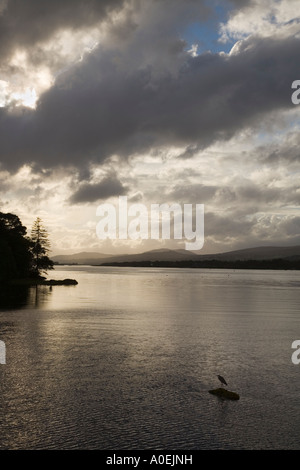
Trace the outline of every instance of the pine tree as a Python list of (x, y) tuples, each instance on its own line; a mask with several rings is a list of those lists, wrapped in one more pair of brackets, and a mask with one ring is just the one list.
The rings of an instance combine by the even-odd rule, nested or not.
[(50, 248), (50, 244), (47, 231), (44, 227), (40, 218), (38, 217), (35, 221), (32, 228), (31, 233), (32, 250), (33, 258), (33, 271), (36, 276), (40, 276), (44, 272), (46, 275), (48, 269), (53, 269), (53, 262), (49, 259), (48, 255)]

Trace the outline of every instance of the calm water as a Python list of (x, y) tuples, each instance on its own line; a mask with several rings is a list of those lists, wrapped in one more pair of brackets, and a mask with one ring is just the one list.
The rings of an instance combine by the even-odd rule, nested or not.
[[(0, 449), (157, 449), (300, 449), (300, 367), (291, 363), (291, 343), (300, 337), (300, 272), (280, 271), (257, 271), (76, 267), (58, 267), (49, 277), (59, 279), (70, 277), (78, 280), (78, 286), (39, 287), (3, 293), (0, 297), (0, 339), (6, 343), (7, 365), (0, 365)], [(236, 402), (224, 401), (209, 394), (207, 390), (218, 387), (217, 373), (227, 378), (230, 389), (239, 393), (242, 398)]]

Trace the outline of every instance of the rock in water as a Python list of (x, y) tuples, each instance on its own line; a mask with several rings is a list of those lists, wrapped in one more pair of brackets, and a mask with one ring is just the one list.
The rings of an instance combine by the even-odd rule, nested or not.
[(209, 390), (209, 393), (211, 393), (211, 394), (219, 396), (219, 397), (228, 399), (233, 400), (239, 400), (240, 398), (239, 394), (230, 391), (223, 388), (217, 388), (219, 389)]
[(52, 280), (46, 280), (42, 282), (42, 285), (48, 285), (52, 286), (57, 285), (77, 285), (78, 283), (77, 281), (72, 279), (56, 280), (50, 279)]

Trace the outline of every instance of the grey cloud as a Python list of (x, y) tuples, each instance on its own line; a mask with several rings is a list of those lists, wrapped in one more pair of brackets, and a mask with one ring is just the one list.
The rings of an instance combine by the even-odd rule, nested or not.
[(140, 202), (144, 201), (143, 200), (143, 193), (140, 191), (138, 191), (128, 198), (129, 201), (133, 203)]
[(247, 201), (258, 203), (270, 203), (274, 204), (274, 202), (278, 200), (282, 200), (282, 191), (278, 188), (259, 187), (255, 185), (246, 185), (248, 186), (243, 186), (239, 188), (236, 192), (237, 194), (237, 198), (244, 203)]
[[(109, 39), (110, 47), (114, 46), (124, 55), (117, 58), (124, 67), (135, 68), (139, 68), (151, 65), (154, 72), (160, 74), (165, 70), (177, 71), (180, 59), (184, 60), (184, 50), (187, 44), (184, 38), (187, 26), (192, 23), (198, 23), (200, 24), (215, 14), (213, 8), (204, 0), (141, 0), (132, 4), (136, 7), (134, 8), (127, 8), (124, 16), (122, 32), (122, 42), (120, 42), (120, 26), (118, 23), (110, 32)], [(130, 48), (130, 54), (126, 53), (126, 49)], [(116, 40), (114, 40), (114, 28), (115, 30)]]
[(4, 180), (0, 179), (0, 194), (3, 193), (7, 192), (10, 188), (10, 186), (8, 182)]
[(198, 145), (192, 144), (190, 145), (188, 145), (185, 149), (177, 158), (180, 159), (189, 159), (195, 156), (201, 149)]
[(236, 203), (237, 197), (236, 191), (233, 188), (229, 187), (225, 187), (223, 186), (218, 189), (216, 193), (216, 197), (219, 202), (224, 205), (225, 204), (229, 204)]
[(245, 218), (241, 218), (233, 217), (232, 214), (227, 214), (221, 215), (211, 212), (207, 212), (205, 215), (205, 233), (207, 237), (212, 236), (216, 238), (222, 240), (226, 240), (226, 238), (237, 238), (244, 239), (248, 237), (252, 229), (253, 225), (253, 221), (247, 220)]
[(172, 198), (172, 200), (181, 202), (186, 203), (198, 203), (200, 204), (205, 203), (213, 198), (218, 188), (217, 186), (210, 186), (199, 184), (190, 184), (186, 185), (178, 185), (174, 187), (172, 191), (167, 194), (167, 196)]
[(261, 209), (267, 209), (266, 205), (271, 205), (274, 207), (279, 204), (300, 204), (300, 195), (298, 191), (297, 193), (298, 187), (296, 186), (282, 187), (268, 187), (266, 184), (262, 187), (261, 185), (249, 184), (235, 189), (236, 196), (236, 200), (244, 204), (250, 203), (251, 204), (259, 204)]
[(99, 50), (61, 76), (55, 85), (41, 97), (37, 110), (16, 115), (3, 108), (0, 113), (0, 135), (1, 143), (0, 156), (4, 167), (11, 167), (38, 161), (44, 167), (63, 165), (85, 166), (91, 162), (101, 163), (112, 154), (127, 156), (161, 145), (186, 144), (204, 148), (216, 140), (228, 139), (245, 127), (258, 124), (271, 112), (291, 108), (290, 91), (291, 83), (298, 72), (298, 66), (300, 39), (293, 38), (281, 41), (269, 39), (264, 40), (256, 39), (247, 42), (249, 49), (244, 47), (238, 55), (230, 56), (209, 54), (193, 58), (188, 57), (176, 76), (170, 73), (159, 77), (153, 77), (150, 67), (128, 71), (114, 61), (113, 54)]
[(265, 146), (261, 146), (258, 150), (259, 163), (261, 163), (270, 165), (287, 164), (299, 163), (300, 157), (300, 139), (299, 132), (292, 132), (287, 135), (285, 139), (279, 143)]
[(269, 186), (266, 180), (264, 185), (249, 182), (242, 185), (241, 182), (236, 183), (235, 187), (220, 187), (217, 192), (215, 202), (225, 205), (233, 205), (232, 207), (234, 211), (238, 210), (239, 206), (248, 213), (253, 213), (264, 210), (268, 211), (269, 207), (280, 207), (286, 205), (298, 205), (300, 202), (300, 195), (298, 190), (298, 186), (291, 185), (287, 187)]
[[(28, 54), (27, 60), (34, 66), (42, 63), (47, 65), (55, 73), (62, 67), (66, 66), (58, 50), (53, 43), (50, 50), (44, 50), (43, 45), (45, 41), (51, 40), (57, 32), (67, 30), (76, 31), (101, 25), (104, 21), (106, 25), (106, 39), (102, 39), (103, 44), (107, 43), (111, 47), (114, 43), (121, 51), (126, 43), (131, 42), (132, 56), (127, 58), (126, 63), (130, 62), (141, 63), (142, 57), (147, 57), (152, 64), (155, 60), (158, 66), (163, 66), (167, 59), (181, 52), (186, 45), (184, 40), (176, 37), (182, 33), (188, 21), (202, 21), (212, 14), (212, 10), (207, 4), (205, 0), (58, 0), (45, 1), (37, 0), (7, 0), (6, 5), (0, 12), (0, 46), (1, 72), (9, 77), (9, 58), (15, 50), (26, 50)], [(121, 11), (117, 21), (114, 14)], [(159, 49), (161, 54), (155, 54), (155, 50)]]
[(88, 183), (84, 183), (80, 185), (78, 190), (74, 192), (69, 201), (74, 204), (94, 202), (98, 200), (104, 199), (108, 199), (109, 197), (122, 195), (127, 193), (127, 188), (123, 186), (121, 182), (114, 176), (108, 176), (100, 182), (94, 184)]
[(279, 217), (276, 215), (265, 215), (252, 229), (252, 233), (259, 239), (274, 243), (278, 240), (278, 241), (283, 240), (287, 243), (291, 245), (300, 243), (300, 217), (294, 216), (285, 216)]
[[(240, 43), (235, 55), (211, 54), (189, 57), (183, 32), (188, 24), (205, 20), (213, 14), (211, 7), (225, 2), (197, 0), (59, 0), (44, 2), (37, 0), (9, 0), (7, 9), (0, 14), (0, 47), (1, 69), (8, 77), (17, 73), (5, 59), (17, 48), (27, 49), (33, 67), (45, 63), (53, 73), (60, 68), (64, 59), (54, 44), (50, 52), (42, 46), (44, 42), (66, 27), (75, 30), (107, 21), (108, 33), (101, 45), (75, 65), (63, 64), (65, 72), (58, 76), (53, 87), (41, 96), (36, 110), (0, 108), (0, 159), (2, 168), (14, 171), (27, 162), (42, 179), (63, 167), (74, 170), (78, 184), (68, 202), (75, 204), (87, 203), (127, 193), (127, 183), (134, 191), (130, 201), (143, 200), (145, 188), (129, 176), (121, 182), (115, 173), (107, 171), (104, 179), (97, 183), (88, 183), (96, 173), (92, 170), (99, 165), (117, 168), (118, 163), (142, 152), (161, 159), (165, 150), (176, 145), (186, 149), (179, 158), (188, 160), (215, 141), (228, 140), (247, 127), (262, 128), (270, 118), (274, 124), (281, 111), (295, 109), (291, 102), (291, 84), (298, 76), (300, 42), (299, 38), (279, 39), (252, 37)], [(176, 170), (152, 184), (154, 201), (159, 193), (178, 201), (206, 204), (205, 218), (206, 236), (225, 245), (235, 244), (248, 245), (273, 241), (299, 242), (299, 218), (271, 216), (278, 208), (299, 204), (300, 195), (294, 179), (278, 181), (278, 187), (266, 175), (264, 187), (255, 182), (243, 182), (242, 176), (232, 177), (231, 186), (225, 185), (220, 167), (217, 172), (221, 179), (213, 185), (201, 184), (205, 179), (198, 178), (199, 184), (194, 183), (196, 175), (191, 169), (176, 175)], [(290, 170), (299, 159), (300, 136), (295, 133), (279, 144), (269, 144), (254, 151), (243, 151), (238, 159), (269, 166), (288, 165)], [(254, 2), (250, 0), (227, 0), (234, 7), (241, 9)], [(28, 204), (37, 204), (37, 196), (44, 200), (48, 195), (38, 187)], [(110, 13), (122, 8), (122, 20), (113, 25)], [(211, 156), (216, 166), (222, 157)], [(228, 182), (229, 172), (224, 177)]]
[(206, 242), (216, 244), (221, 243), (221, 251), (225, 251), (226, 244), (231, 250), (234, 245), (235, 249), (246, 247), (267, 245), (271, 244), (275, 246), (284, 244), (288, 246), (296, 245), (300, 243), (300, 217), (291, 216), (281, 216), (266, 214), (258, 218), (254, 214), (251, 218), (249, 213), (244, 215), (228, 213), (226, 212), (221, 215), (211, 212), (205, 213), (205, 232)]
[(258, 183), (251, 182), (251, 181), (243, 183), (236, 181), (235, 187), (225, 186), (221, 181), (219, 186), (195, 184), (176, 185), (170, 192), (166, 193), (166, 197), (170, 198), (174, 201), (197, 204), (197, 203), (214, 204), (238, 216), (246, 214), (254, 214), (259, 211), (268, 211), (270, 207), (274, 208), (289, 205), (300, 205), (300, 198), (299, 187), (291, 185), (287, 187), (268, 186), (267, 182), (262, 186)]
[(93, 25), (106, 18), (113, 10), (121, 8), (126, 0), (53, 0), (49, 1), (33, 0), (8, 0), (6, 6), (3, 10), (0, 16), (0, 56), (2, 59), (10, 54), (16, 48), (26, 48), (48, 39), (57, 31), (61, 29), (69, 28), (73, 29)]
[(299, 241), (300, 239), (300, 217), (294, 216), (295, 217), (291, 217), (288, 219), (284, 220), (283, 225), (284, 230), (286, 235), (290, 237), (297, 237)]
[[(195, 152), (218, 140), (229, 139), (246, 126), (259, 126), (270, 113), (291, 108), (291, 84), (298, 72), (298, 67), (300, 39), (294, 38), (282, 40), (251, 38), (243, 42), (237, 55), (207, 54), (192, 58), (186, 53), (180, 53), (180, 48), (167, 52), (161, 43), (176, 43), (179, 24), (187, 24), (199, 8), (198, 19), (210, 14), (203, 1), (191, 0), (184, 2), (180, 0), (153, 0), (149, 9), (140, 18), (141, 23), (126, 46), (115, 43), (97, 49), (57, 78), (55, 85), (41, 96), (36, 110), (13, 113), (7, 109), (0, 109), (0, 156), (3, 168), (15, 169), (25, 163), (46, 168), (61, 166), (75, 166), (81, 171), (92, 163), (101, 164), (109, 157), (116, 154), (126, 158), (142, 151), (149, 151), (160, 146), (185, 145), (187, 149), (182, 158), (192, 157)], [(69, 21), (76, 25), (78, 21), (92, 21), (90, 17), (107, 12), (107, 2), (86, 1), (80, 20), (81, 2), (69, 0), (65, 2), (55, 1), (49, 9), (49, 21), (54, 31), (54, 17), (60, 16), (57, 24), (61, 26)], [(8, 22), (14, 8), (20, 7), (18, 19), (24, 17), (27, 34), (30, 29), (25, 21), (34, 5), (37, 10), (32, 19), (35, 25), (42, 8), (38, 9), (37, 1), (19, 2), (8, 2), (8, 8), (0, 19)], [(157, 63), (164, 62), (168, 54), (171, 65), (157, 73)], [(131, 0), (131, 4), (145, 9), (149, 3)], [(109, 2), (110, 8), (121, 6), (121, 1)], [(74, 11), (67, 15), (71, 6)]]

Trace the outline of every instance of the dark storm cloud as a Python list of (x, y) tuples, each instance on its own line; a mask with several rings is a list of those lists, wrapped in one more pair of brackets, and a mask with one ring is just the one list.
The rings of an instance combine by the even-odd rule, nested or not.
[(74, 204), (95, 202), (95, 201), (108, 198), (113, 196), (117, 196), (121, 195), (126, 194), (127, 190), (118, 179), (117, 177), (113, 176), (108, 176), (99, 183), (93, 184), (89, 183), (85, 183), (81, 184), (79, 188), (70, 198), (70, 202)]
[(126, 0), (53, 0), (49, 1), (33, 0), (8, 0), (6, 3), (4, 0), (0, 16), (0, 58), (2, 59), (10, 55), (15, 48), (29, 48), (38, 43), (49, 39), (56, 31), (67, 28), (74, 29), (86, 26), (91, 26), (106, 18), (112, 11), (123, 6)]
[[(135, 42), (135, 53), (137, 61), (141, 48), (153, 60), (153, 48), (165, 49), (171, 55), (183, 50), (186, 45), (185, 41), (177, 37), (182, 32), (189, 21), (202, 21), (214, 13), (212, 7), (208, 6), (206, 0), (50, 0), (0, 0), (0, 47), (1, 73), (5, 72), (7, 77), (12, 69), (9, 63), (9, 59), (16, 50), (25, 50), (27, 54), (27, 61), (33, 65), (45, 64), (55, 71), (66, 65), (62, 60), (58, 49), (52, 43), (50, 50), (43, 50), (43, 44), (55, 37), (58, 32), (67, 30), (76, 32), (94, 27), (99, 27), (105, 21), (107, 38), (103, 42), (108, 41), (109, 45), (116, 44), (120, 47), (134, 36), (140, 26), (139, 37)], [(121, 16), (116, 20), (116, 14), (121, 12)], [(81, 54), (80, 44), (78, 44), (78, 53)], [(161, 64), (167, 58), (161, 57)]]
[(296, 38), (281, 40), (255, 38), (244, 42), (238, 54), (230, 56), (209, 54), (193, 58), (188, 58), (177, 74), (165, 73), (160, 76), (153, 76), (151, 67), (129, 70), (115, 60), (114, 51), (106, 52), (99, 50), (59, 77), (55, 85), (41, 97), (37, 110), (15, 114), (4, 108), (0, 113), (0, 156), (4, 167), (17, 167), (25, 163), (39, 162), (41, 166), (48, 167), (63, 165), (85, 166), (90, 162), (101, 162), (112, 154), (127, 156), (161, 145), (192, 144), (203, 148), (217, 140), (228, 139), (246, 126), (258, 126), (268, 113), (291, 108), (291, 84), (298, 73), (300, 40)]

